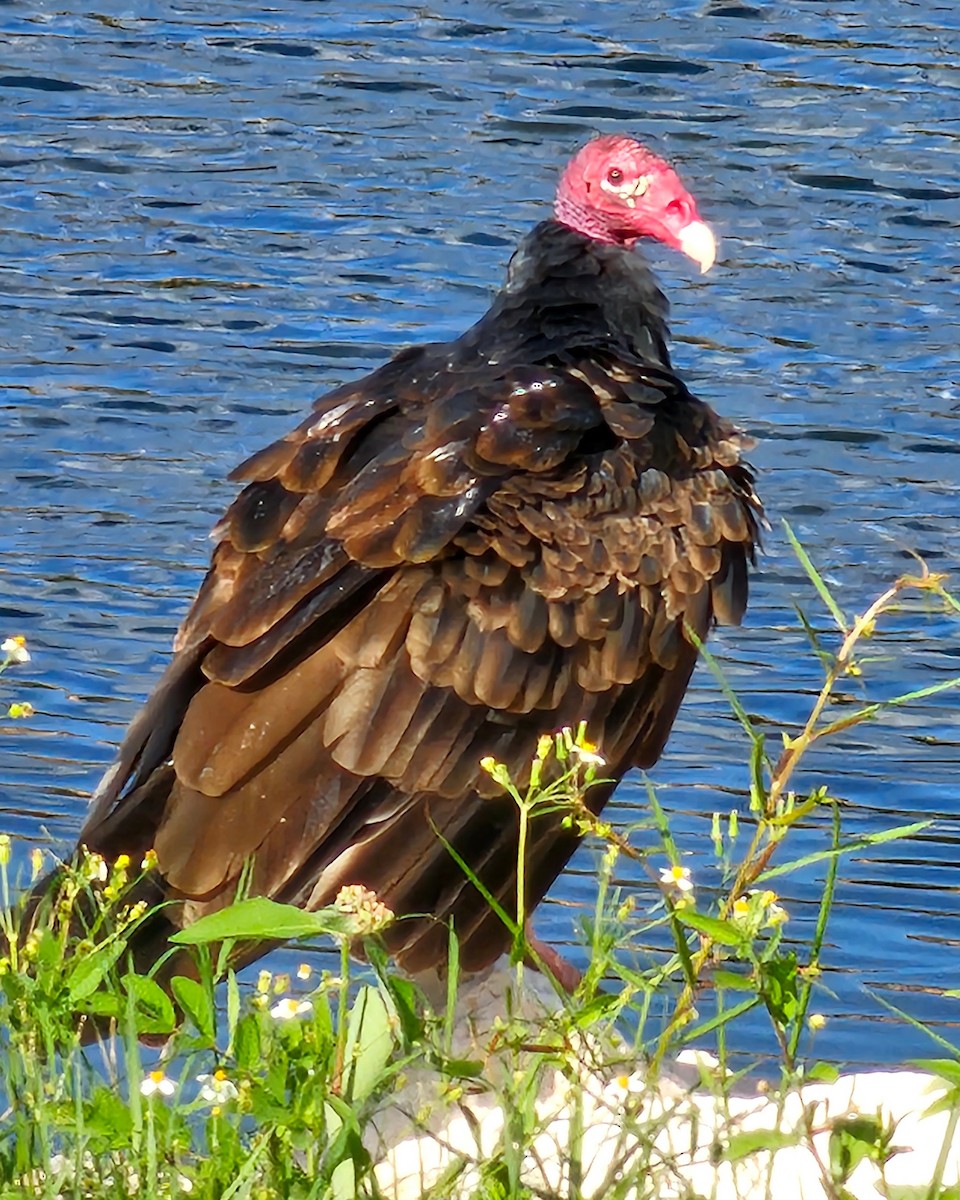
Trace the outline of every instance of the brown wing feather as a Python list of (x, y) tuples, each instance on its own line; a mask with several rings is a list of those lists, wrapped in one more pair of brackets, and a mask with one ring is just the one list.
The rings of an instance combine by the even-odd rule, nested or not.
[[(696, 659), (685, 621), (704, 639), (715, 616), (738, 621), (746, 599), (745, 564), (756, 536), (757, 509), (749, 474), (737, 461), (736, 435), (663, 371), (604, 351), (585, 358), (560, 354), (552, 366), (449, 376), (426, 349), (402, 355), (367, 379), (329, 394), (293, 433), (248, 460), (234, 475), (248, 484), (224, 517), (210, 572), (178, 636), (175, 662), (129, 734), (83, 834), (87, 843), (110, 854), (153, 843), (170, 896), (185, 903), (170, 919), (187, 921), (230, 901), (245, 861), (253, 857), (255, 889), (313, 907), (329, 902), (344, 883), (364, 883), (398, 912), (425, 914), (398, 924), (389, 941), (404, 963), (421, 968), (444, 957), (448, 917), (456, 919), (467, 965), (481, 967), (503, 948), (506, 933), (436, 836), (440, 830), (508, 908), (515, 883), (518, 820), (512, 806), (478, 765), (491, 753), (523, 784), (540, 733), (585, 718), (617, 779), (631, 766), (652, 764), (664, 745)], [(528, 904), (535, 905), (574, 849), (576, 836), (544, 817), (534, 830)], [(591, 796), (601, 806), (612, 787)]]

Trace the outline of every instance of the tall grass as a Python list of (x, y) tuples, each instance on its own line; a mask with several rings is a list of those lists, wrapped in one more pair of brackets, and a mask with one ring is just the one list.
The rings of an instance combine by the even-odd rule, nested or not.
[[(835, 1079), (836, 1067), (810, 1057), (811, 1037), (823, 1020), (814, 1012), (839, 861), (843, 855), (921, 831), (925, 821), (851, 838), (827, 783), (793, 791), (799, 768), (812, 747), (851, 727), (960, 683), (951, 679), (857, 707), (835, 705), (838, 688), (863, 675), (887, 614), (920, 596), (939, 610), (960, 611), (943, 578), (923, 569), (899, 579), (858, 616), (848, 617), (791, 533), (789, 537), (837, 632), (823, 637), (803, 612), (799, 616), (824, 675), (804, 725), (783, 734), (776, 753), (703, 648), (746, 735), (750, 776), (749, 812), (714, 814), (712, 847), (724, 884), (720, 896), (698, 889), (654, 790), (648, 789), (652, 847), (590, 811), (584, 799), (603, 776), (603, 760), (584, 727), (542, 737), (528, 789), (519, 790), (502, 764), (486, 759), (483, 766), (517, 802), (520, 822), (517, 922), (503, 912), (513, 943), (507, 986), (495, 1008), (464, 1015), (471, 987), (459, 974), (456, 937), (451, 933), (445, 997), (434, 1003), (390, 965), (377, 936), (393, 918), (370, 892), (346, 888), (332, 909), (310, 914), (252, 896), (177, 935), (193, 954), (194, 972), (174, 978), (169, 991), (131, 967), (127, 945), (149, 913), (128, 899), (142, 874), (156, 869), (155, 860), (106, 862), (88, 853), (65, 865), (58, 890), (27, 925), (11, 874), (11, 840), (0, 836), (0, 1197), (376, 1197), (388, 1178), (375, 1168), (391, 1143), (456, 1117), (460, 1136), (444, 1126), (426, 1197), (691, 1196), (673, 1155), (663, 1150), (665, 1132), (677, 1108), (668, 1084), (677, 1054), (692, 1046), (712, 1046), (718, 1063), (699, 1062), (700, 1083), (728, 1115), (739, 1072), (727, 1049), (731, 1031), (747, 1012), (763, 1014), (778, 1049), (778, 1074), (770, 1093), (785, 1112), (790, 1095), (806, 1081)], [(547, 810), (595, 841), (598, 862), (596, 903), (584, 929), (589, 964), (573, 996), (531, 978), (522, 907), (526, 847)], [(313, 938), (332, 937), (341, 951), (337, 975), (303, 966), (292, 977), (261, 972), (255, 986), (242, 987), (229, 962), (233, 941)], [(849, 1177), (865, 1157), (882, 1166), (893, 1153), (893, 1130), (870, 1117), (833, 1126), (827, 1155), (817, 1150), (825, 1195), (842, 1200)], [(701, 1148), (694, 1129), (692, 1150), (715, 1168), (813, 1141), (817, 1131), (803, 1112), (790, 1129), (744, 1132), (733, 1118)], [(783, 941), (787, 914), (775, 891), (782, 877), (820, 859), (828, 864), (815, 927), (807, 943)], [(926, 1064), (942, 1078), (951, 1139), (960, 1113), (960, 1059), (942, 1042), (939, 1057)], [(613, 882), (625, 857), (656, 883), (657, 902), (645, 907)], [(800, 819), (822, 824), (822, 848), (791, 859), (792, 836)], [(943, 1197), (944, 1150), (917, 1194)], [(653, 939), (668, 949), (635, 961), (620, 948)], [(602, 1128), (615, 1145), (598, 1177), (597, 1138)], [(544, 1139), (560, 1112), (565, 1133), (559, 1149)], [(362, 942), (369, 966), (358, 967), (349, 953)], [(33, 853), (33, 878), (47, 865)], [(479, 1112), (501, 1114), (482, 1128)]]

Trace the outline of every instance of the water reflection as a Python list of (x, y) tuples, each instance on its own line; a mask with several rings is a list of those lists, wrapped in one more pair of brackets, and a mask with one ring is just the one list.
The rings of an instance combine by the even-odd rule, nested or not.
[[(31, 723), (0, 729), (0, 795), (5, 825), (24, 838), (66, 838), (76, 830), (84, 798), (154, 678), (208, 554), (207, 532), (231, 495), (228, 468), (293, 422), (314, 395), (411, 341), (455, 335), (479, 315), (520, 233), (541, 215), (557, 163), (590, 132), (628, 126), (674, 156), (723, 238), (724, 261), (704, 280), (667, 254), (653, 251), (673, 300), (678, 362), (692, 385), (761, 439), (754, 456), (773, 521), (746, 629), (721, 633), (714, 646), (749, 709), (774, 728), (803, 719), (820, 677), (791, 611), (794, 599), (816, 608), (777, 523), (787, 517), (851, 609), (864, 604), (920, 552), (939, 569), (954, 566), (960, 547), (956, 257), (958, 134), (949, 103), (960, 87), (960, 12), (934, 0), (883, 7), (857, 0), (831, 5), (678, 0), (649, 18), (614, 0), (571, 22), (569, 5), (539, 0), (380, 6), (359, 19), (284, 0), (261, 14), (233, 2), (90, 12), (75, 5), (2, 6), (0, 244), (5, 441), (0, 628), (30, 636), (36, 668), (16, 683), (39, 712)], [(871, 1024), (892, 1020), (864, 988), (869, 983), (953, 1037), (954, 1005), (929, 990), (950, 977), (958, 929), (955, 879), (958, 747), (954, 699), (940, 695), (858, 731), (811, 762), (808, 779), (830, 779), (851, 835), (931, 815), (936, 825), (908, 845), (877, 847), (844, 863), (830, 942), (825, 1052), (853, 1060), (900, 1059), (927, 1049), (906, 1027), (878, 1041)], [(712, 808), (744, 805), (744, 744), (709, 673), (700, 671), (656, 780), (695, 867), (709, 881), (708, 836)], [(889, 695), (957, 673), (956, 622), (911, 612), (894, 617), (874, 695)], [(572, 904), (592, 901), (592, 855), (584, 851), (561, 882), (541, 922), (555, 938), (570, 936)], [(786, 891), (797, 936), (811, 928), (819, 867), (792, 876)], [(823, 847), (825, 832), (817, 821), (798, 831), (796, 855)], [(626, 822), (643, 810), (644, 792), (624, 786), (617, 813)]]

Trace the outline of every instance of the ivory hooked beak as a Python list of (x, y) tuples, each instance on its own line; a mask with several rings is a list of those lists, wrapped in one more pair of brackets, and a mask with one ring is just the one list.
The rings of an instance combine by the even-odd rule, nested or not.
[(700, 265), (701, 273), (707, 272), (715, 262), (717, 254), (717, 245), (715, 237), (709, 226), (700, 221), (693, 221), (680, 231), (678, 238), (680, 250)]

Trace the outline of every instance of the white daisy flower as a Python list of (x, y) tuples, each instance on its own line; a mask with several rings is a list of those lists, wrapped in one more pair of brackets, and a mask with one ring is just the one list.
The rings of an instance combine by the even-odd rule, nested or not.
[(269, 1010), (270, 1016), (277, 1020), (285, 1021), (310, 1014), (313, 1010), (313, 1004), (308, 1000), (298, 1000), (292, 997), (285, 997), (279, 1001)]
[(158, 1094), (166, 1098), (172, 1097), (176, 1090), (176, 1084), (160, 1070), (153, 1070), (147, 1075), (140, 1084), (140, 1091), (143, 1096), (148, 1097)]
[(212, 1073), (199, 1074), (196, 1078), (201, 1085), (199, 1096), (200, 1100), (212, 1105), (220, 1106), (238, 1098), (239, 1092), (236, 1086), (228, 1077), (226, 1072), (220, 1068)]
[(660, 883), (666, 888), (684, 894), (691, 892), (694, 886), (689, 868), (673, 865), (660, 870)]
[(26, 639), (21, 635), (16, 635), (5, 639), (0, 645), (0, 652), (5, 655), (8, 663), (23, 664), (31, 661), (31, 656), (26, 646)]
[(602, 766), (606, 765), (606, 760), (599, 754), (597, 745), (586, 741), (579, 744), (573, 744), (572, 750), (584, 764), (597, 766)]

